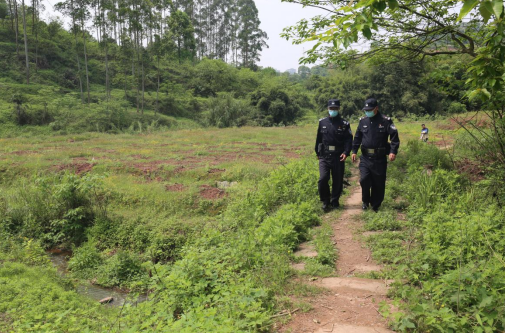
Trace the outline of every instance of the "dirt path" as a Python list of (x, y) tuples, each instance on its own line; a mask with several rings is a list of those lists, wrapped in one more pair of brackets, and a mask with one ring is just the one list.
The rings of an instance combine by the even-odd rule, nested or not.
[[(288, 323), (280, 328), (279, 332), (300, 333), (304, 332), (323, 333), (356, 333), (393, 332), (388, 329), (385, 321), (378, 311), (379, 303), (387, 299), (386, 295), (389, 281), (377, 280), (353, 277), (355, 274), (381, 270), (381, 266), (373, 262), (370, 251), (361, 243), (353, 237), (353, 232), (363, 224), (357, 217), (361, 212), (361, 190), (357, 182), (358, 178), (356, 174), (351, 180), (352, 186), (350, 195), (345, 202), (343, 211), (340, 217), (333, 221), (334, 239), (339, 257), (336, 264), (337, 277), (319, 279), (310, 283), (324, 288), (328, 291), (315, 296), (300, 299), (312, 305), (312, 310), (305, 313), (296, 312)], [(303, 244), (301, 248), (306, 253), (315, 254), (308, 250), (307, 244)], [(333, 214), (326, 214), (323, 219), (334, 219)], [(355, 167), (352, 172), (357, 173)]]

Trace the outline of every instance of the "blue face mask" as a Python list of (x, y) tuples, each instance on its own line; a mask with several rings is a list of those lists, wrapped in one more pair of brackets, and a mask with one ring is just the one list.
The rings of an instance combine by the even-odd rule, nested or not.
[(335, 110), (328, 110), (329, 112), (330, 117), (336, 117), (339, 113), (339, 111)]
[(365, 111), (366, 116), (370, 118), (374, 116), (375, 114), (373, 110), (371, 111)]

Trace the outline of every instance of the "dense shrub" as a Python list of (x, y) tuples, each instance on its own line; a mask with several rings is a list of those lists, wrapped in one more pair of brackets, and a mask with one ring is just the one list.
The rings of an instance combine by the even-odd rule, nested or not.
[(466, 105), (459, 102), (452, 102), (449, 106), (447, 110), (447, 113), (450, 114), (455, 114), (467, 112)]
[(261, 125), (265, 126), (294, 124), (303, 114), (301, 106), (290, 92), (278, 82), (273, 81), (260, 87), (251, 94), (251, 104), (259, 110)]
[[(317, 177), (315, 163), (311, 158), (292, 163), (274, 172), (259, 184), (259, 190), (236, 197), (224, 211), (217, 227), (213, 224), (202, 231), (199, 238), (185, 248), (180, 259), (171, 266), (156, 266), (161, 279), (156, 288), (157, 299), (142, 304), (128, 313), (126, 319), (129, 326), (139, 331), (143, 330), (143, 323), (156, 322), (160, 331), (183, 331), (230, 332), (258, 330), (269, 321), (270, 311), (274, 305), (271, 291), (285, 283), (291, 272), (289, 265), (289, 253), (301, 241), (307, 237), (308, 228), (319, 222), (314, 206)], [(150, 311), (155, 307), (157, 312)]]
[(250, 105), (247, 101), (243, 100), (234, 99), (231, 94), (219, 94), (218, 97), (209, 99), (207, 112), (205, 112), (205, 122), (207, 125), (214, 126), (221, 128), (226, 127), (250, 125), (255, 125), (258, 119), (258, 110), (254, 107)]
[[(442, 152), (438, 153), (432, 148), (412, 142), (399, 158), (399, 163), (391, 166), (394, 183), (408, 202), (407, 221), (400, 223), (388, 211), (367, 217), (369, 224), (374, 226), (373, 230), (391, 230), (390, 225), (403, 226), (402, 231), (390, 232), (372, 236), (368, 241), (374, 252), (374, 257), (383, 262), (395, 264), (391, 273), (404, 282), (397, 285), (393, 294), (402, 300), (401, 307), (404, 312), (394, 314), (396, 329), (406, 332), (499, 332), (504, 331), (505, 296), (504, 291), (505, 263), (502, 258), (505, 251), (505, 211), (480, 184), (470, 184), (466, 178), (451, 169)], [(432, 165), (428, 170), (422, 167), (422, 156)], [(387, 314), (388, 310), (384, 305), (383, 309)], [(404, 174), (397, 172), (399, 167)]]
[(5, 203), (2, 208), (1, 223), (9, 233), (24, 237), (40, 239), (46, 247), (64, 244), (68, 246), (72, 244), (78, 244), (84, 240), (86, 228), (92, 225), (96, 216), (105, 215), (107, 199), (107, 192), (103, 189), (102, 177), (93, 175), (86, 175), (82, 177), (67, 172), (63, 174), (52, 176), (34, 177), (28, 180), (24, 179), (18, 181), (11, 192), (1, 193), (1, 198)]

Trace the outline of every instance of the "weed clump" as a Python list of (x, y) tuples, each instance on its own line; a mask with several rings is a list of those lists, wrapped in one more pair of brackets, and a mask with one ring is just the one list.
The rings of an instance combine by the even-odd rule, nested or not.
[[(403, 311), (394, 315), (396, 328), (401, 331), (412, 332), (502, 332), (505, 328), (505, 296), (503, 292), (505, 277), (503, 254), (505, 250), (505, 211), (490, 194), (479, 184), (473, 184), (453, 170), (446, 153), (428, 145), (411, 142), (399, 159), (400, 163), (391, 165), (390, 180), (408, 203), (406, 210), (406, 220), (400, 232), (386, 232), (368, 237), (367, 242), (372, 248), (374, 257), (382, 262), (392, 264), (392, 272), (402, 283), (397, 284), (393, 294), (404, 302), (398, 303)], [(399, 226), (396, 222), (388, 225), (387, 210), (383, 216), (365, 215), (368, 230), (397, 230)]]

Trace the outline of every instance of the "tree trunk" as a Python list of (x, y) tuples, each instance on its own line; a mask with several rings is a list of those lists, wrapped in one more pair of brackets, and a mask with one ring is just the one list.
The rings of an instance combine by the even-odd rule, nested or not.
[(74, 9), (73, 5), (73, 1), (71, 1), (72, 24), (73, 31), (74, 33), (75, 47), (75, 51), (78, 69), (78, 76), (80, 91), (81, 99), (81, 103), (84, 104), (84, 100), (83, 89), (81, 74), (80, 62), (78, 50), (78, 44), (77, 31), (75, 23)]
[(160, 78), (160, 57), (158, 53), (157, 76), (157, 84), (156, 99), (156, 103), (155, 116), (159, 111), (159, 96)]
[(33, 0), (34, 5), (33, 10), (34, 14), (33, 19), (35, 22), (33, 25), (33, 26), (35, 30), (35, 71), (37, 74), (38, 66), (38, 0)]
[(142, 57), (142, 108), (141, 112), (142, 116), (144, 113), (144, 106), (145, 100), (144, 96), (145, 92), (145, 79), (144, 66), (143, 55)]
[(110, 87), (109, 76), (108, 57), (108, 48), (107, 37), (106, 35), (104, 39), (105, 47), (105, 60), (106, 78), (106, 93), (107, 101), (109, 101), (110, 95)]
[(140, 37), (139, 52), (143, 52), (141, 54), (141, 80), (142, 88), (141, 86), (142, 91), (141, 108), (141, 113), (143, 116), (144, 112), (144, 106), (145, 98), (144, 100), (145, 84), (145, 80), (144, 61), (144, 53), (142, 49), (142, 42), (144, 35), (141, 31)]
[(13, 14), (12, 16), (13, 12), (13, 9), (11, 0), (8, 0), (9, 10), (9, 11), (11, 14), (10, 16), (11, 20), (11, 28), (13, 32), (14, 30), (14, 19)]
[(86, 77), (87, 91), (87, 102), (89, 106), (90, 100), (90, 94), (89, 79), (88, 62), (87, 58), (86, 39), (84, 25), (83, 19), (81, 16), (81, 26), (83, 37), (84, 52), (85, 62)]
[[(139, 42), (138, 31), (136, 31), (135, 36), (136, 37), (135, 44), (135, 50), (137, 54), (137, 64), (140, 65), (140, 59)], [(136, 103), (137, 113), (139, 113), (139, 93), (140, 95), (139, 86), (139, 80), (140, 79), (136, 78)]]
[(106, 99), (108, 103), (110, 96), (110, 87), (109, 76), (108, 55), (108, 31), (107, 26), (105, 22), (105, 8), (104, 10), (103, 5), (102, 3), (101, 20), (100, 25), (102, 26), (101, 30), (103, 34), (102, 38), (103, 44), (104, 42), (105, 54), (105, 61), (106, 81), (105, 85), (106, 91)]
[(24, 0), (22, 0), (23, 25), (24, 35), (25, 54), (26, 70), (26, 80), (28, 85), (29, 83), (29, 79), (30, 75), (29, 68), (29, 61), (28, 50), (27, 41), (26, 22), (26, 17)]
[(16, 47), (17, 59), (19, 60), (20, 55), (19, 52), (19, 24), (18, 11), (17, 0), (14, 0), (15, 18), (15, 31), (16, 43)]

